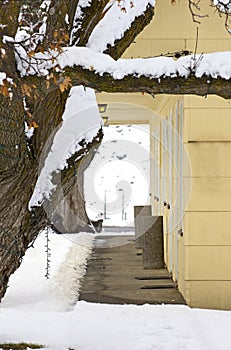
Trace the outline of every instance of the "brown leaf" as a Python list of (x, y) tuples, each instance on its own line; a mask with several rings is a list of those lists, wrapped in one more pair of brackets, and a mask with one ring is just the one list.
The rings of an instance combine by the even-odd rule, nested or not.
[(46, 88), (48, 89), (50, 86), (50, 81), (48, 80), (46, 80)]
[(25, 95), (29, 97), (31, 96), (32, 88), (30, 85), (23, 83), (25, 84), (22, 84), (21, 88), (23, 95)]
[(7, 85), (1, 85), (0, 88), (0, 93), (5, 97), (9, 97), (9, 93)]
[(70, 87), (72, 86), (71, 81), (72, 80), (68, 77), (66, 77), (63, 82), (59, 84), (60, 90), (62, 93)]
[(33, 57), (35, 55), (35, 51), (33, 50), (32, 50), (28, 52), (28, 56), (31, 57)]
[(34, 121), (32, 123), (32, 127), (34, 128), (38, 128), (38, 124)]
[(3, 85), (0, 85), (0, 93), (5, 97), (9, 97), (8, 83), (7, 79), (3, 79), (2, 81)]
[(56, 29), (53, 34), (53, 37), (56, 39), (58, 36), (58, 31)]
[(34, 121), (30, 121), (32, 122), (29, 122), (28, 128), (31, 129), (33, 127), (34, 128), (38, 128), (38, 124)]

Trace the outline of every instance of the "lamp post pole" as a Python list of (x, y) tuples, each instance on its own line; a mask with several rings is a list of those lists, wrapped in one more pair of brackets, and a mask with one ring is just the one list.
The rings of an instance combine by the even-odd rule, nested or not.
[(106, 211), (107, 209), (106, 196), (106, 192), (107, 192), (105, 188), (104, 199), (104, 219), (106, 219), (107, 215)]
[(122, 220), (126, 219), (123, 217), (125, 216), (124, 213), (124, 189), (120, 189), (118, 190), (122, 192)]

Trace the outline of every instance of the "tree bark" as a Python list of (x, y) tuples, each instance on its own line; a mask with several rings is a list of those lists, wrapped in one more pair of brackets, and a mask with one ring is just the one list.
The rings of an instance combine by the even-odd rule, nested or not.
[(186, 78), (178, 76), (174, 77), (168, 77), (152, 78), (145, 76), (141, 76), (137, 77), (133, 75), (128, 75), (121, 79), (114, 79), (110, 74), (105, 73), (101, 76), (93, 70), (88, 70), (78, 66), (67, 67), (63, 73), (64, 76), (70, 77), (72, 84), (75, 85), (81, 84), (85, 86), (90, 87), (99, 91), (109, 92), (113, 93), (144, 92), (154, 96), (158, 94), (183, 95), (191, 94), (192, 95), (205, 96), (213, 94), (227, 99), (231, 99), (231, 79), (227, 80), (221, 77), (215, 78), (208, 76), (203, 76), (199, 79), (192, 73)]
[[(69, 191), (73, 184), (74, 176), (73, 167), (77, 169), (82, 159), (88, 152), (99, 144), (102, 138), (102, 133), (99, 133), (92, 143), (88, 145), (70, 159), (68, 168), (61, 172), (61, 189), (62, 197), (58, 194), (52, 195), (55, 199), (41, 207), (36, 207), (29, 211), (28, 204), (33, 192), (38, 176), (38, 169), (42, 162), (43, 148), (50, 135), (51, 139), (45, 151), (47, 153), (52, 143), (53, 138), (51, 134), (52, 130), (61, 122), (66, 100), (69, 92), (60, 93), (62, 92), (58, 89), (52, 91), (45, 96), (40, 95), (41, 101), (38, 98), (32, 107), (36, 114), (39, 126), (35, 131), (32, 143), (28, 145), (28, 140), (25, 139), (24, 132), (23, 111), (21, 105), (21, 99), (19, 104), (13, 103), (7, 98), (0, 97), (1, 101), (0, 114), (0, 138), (1, 142), (0, 153), (0, 184), (1, 188), (0, 199), (1, 214), (0, 229), (0, 300), (4, 296), (10, 275), (18, 268), (21, 262), (22, 258), (31, 242), (36, 238), (41, 229), (48, 225), (53, 225), (53, 214), (60, 201), (68, 194), (67, 203), (73, 202), (72, 196)], [(85, 210), (83, 191), (83, 187), (77, 186), (75, 195), (78, 201), (74, 208), (76, 216), (81, 224), (78, 229), (83, 228), (83, 224), (90, 223)], [(86, 166), (79, 167), (78, 177), (82, 180), (84, 171), (88, 163), (86, 156)], [(65, 211), (60, 211), (61, 216), (65, 214)], [(18, 116), (21, 111), (21, 117), (15, 118)]]

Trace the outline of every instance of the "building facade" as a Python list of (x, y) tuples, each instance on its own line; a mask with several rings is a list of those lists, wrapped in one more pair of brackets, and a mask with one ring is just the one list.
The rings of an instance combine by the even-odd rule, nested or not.
[[(228, 160), (231, 156), (231, 101), (215, 96), (205, 98), (194, 96), (173, 96), (159, 95), (154, 98), (145, 94), (104, 94), (97, 94), (99, 103), (107, 103), (109, 107), (109, 123), (149, 123), (151, 143), (151, 202), (154, 215), (164, 215), (164, 240), (165, 262), (187, 303), (193, 307), (224, 309), (231, 310), (231, 164)], [(153, 22), (138, 36), (136, 41), (125, 53), (124, 58), (149, 57), (186, 50), (190, 52), (205, 53), (220, 51), (229, 51), (231, 47), (231, 39), (224, 26), (224, 20), (209, 7), (210, 0), (203, 0), (201, 12), (210, 16), (201, 19), (201, 25), (194, 23), (190, 14), (187, 1), (177, 1), (175, 5), (171, 5), (169, 0), (157, 1)], [(124, 104), (123, 113), (116, 109), (116, 102), (119, 107)], [(197, 42), (197, 26), (199, 28)]]

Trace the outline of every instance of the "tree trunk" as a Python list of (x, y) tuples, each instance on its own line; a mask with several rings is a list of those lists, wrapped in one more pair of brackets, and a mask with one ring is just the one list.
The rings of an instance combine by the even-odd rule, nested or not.
[[(84, 196), (84, 173), (87, 168), (90, 164), (94, 157), (95, 152), (99, 145), (99, 142), (103, 135), (101, 130), (99, 133), (99, 141), (95, 140), (89, 147), (88, 153), (84, 156), (78, 164), (75, 164), (72, 174), (68, 182), (68, 186), (63, 186), (62, 190), (58, 192), (64, 195), (63, 196), (55, 208), (52, 212), (53, 213), (52, 220), (52, 225), (55, 230), (60, 233), (87, 232), (94, 232), (94, 229), (87, 215), (86, 210)], [(48, 203), (51, 205), (51, 202)]]
[[(68, 168), (61, 171), (61, 192), (59, 187), (52, 196), (52, 200), (46, 203), (41, 207), (35, 207), (29, 212), (28, 204), (33, 192), (38, 176), (41, 156), (43, 152), (42, 146), (46, 144), (52, 130), (56, 126), (61, 122), (65, 103), (68, 93), (62, 94), (59, 89), (49, 94), (43, 98), (42, 103), (37, 101), (33, 108), (36, 112), (37, 120), (41, 121), (39, 128), (35, 130), (34, 140), (29, 144), (25, 137), (24, 130), (23, 112), (20, 105), (10, 103), (9, 99), (0, 98), (0, 184), (1, 188), (0, 197), (1, 214), (0, 229), (0, 301), (5, 293), (10, 275), (19, 267), (23, 256), (28, 247), (35, 239), (40, 231), (47, 225), (55, 226), (53, 220), (56, 207), (60, 208), (61, 221), (66, 224), (67, 221), (65, 217), (66, 212), (65, 205), (70, 207), (70, 211), (74, 211), (74, 215), (78, 220), (75, 227), (73, 222), (71, 231), (84, 228), (89, 222), (85, 209), (85, 204), (83, 194), (83, 173), (92, 158), (92, 152), (83, 163), (81, 159), (92, 149), (98, 146), (102, 138), (102, 130), (95, 138), (92, 143), (87, 145), (80, 151), (70, 159)], [(69, 191), (75, 182), (78, 186), (74, 185), (75, 191), (73, 193)], [(76, 174), (72, 169), (77, 169), (77, 182)], [(60, 200), (67, 204), (59, 204)], [(49, 142), (48, 149), (53, 143)]]

